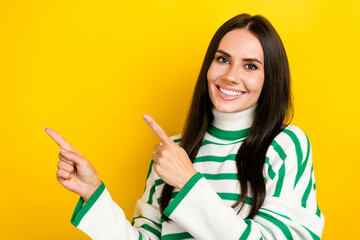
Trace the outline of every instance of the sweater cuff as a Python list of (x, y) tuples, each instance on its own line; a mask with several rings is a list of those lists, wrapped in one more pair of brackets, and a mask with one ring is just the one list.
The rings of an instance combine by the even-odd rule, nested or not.
[(170, 218), (170, 216), (177, 207), (186, 196), (191, 190), (195, 185), (203, 176), (200, 172), (197, 172), (184, 186), (176, 196), (170, 203), (163, 212), (164, 215)]
[(71, 218), (71, 222), (76, 228), (80, 223), (80, 222), (82, 219), (91, 208), (104, 191), (105, 187), (104, 183), (102, 181), (101, 184), (91, 196), (84, 206), (84, 201), (82, 197), (79, 199), (72, 216)]

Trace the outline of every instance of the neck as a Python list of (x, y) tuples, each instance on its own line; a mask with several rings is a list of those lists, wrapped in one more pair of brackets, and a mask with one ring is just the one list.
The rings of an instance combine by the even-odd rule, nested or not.
[(256, 104), (251, 107), (242, 111), (238, 112), (228, 113), (221, 112), (217, 110), (216, 110), (213, 106), (212, 111), (214, 117), (212, 123), (212, 125), (216, 127), (217, 128), (228, 131), (236, 131), (248, 128), (250, 128), (253, 122), (255, 110), (256, 108)]

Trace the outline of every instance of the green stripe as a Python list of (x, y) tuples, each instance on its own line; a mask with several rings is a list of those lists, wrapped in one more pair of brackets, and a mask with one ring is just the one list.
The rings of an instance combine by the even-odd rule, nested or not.
[(244, 139), (241, 139), (241, 140), (233, 142), (227, 143), (220, 143), (207, 140), (204, 140), (201, 145), (202, 146), (209, 144), (220, 145), (231, 145), (239, 143), (244, 141)]
[(240, 195), (241, 194), (231, 193), (223, 192), (219, 192), (217, 193), (222, 200), (228, 200), (237, 201), (239, 199)]
[(276, 141), (277, 140), (273, 140), (271, 144), (271, 147), (272, 145), (274, 149), (278, 154), (283, 161), (285, 160), (287, 156), (283, 149), (282, 148)]
[(305, 208), (306, 208), (308, 197), (309, 197), (312, 185), (312, 180), (313, 166), (311, 170), (310, 179), (308, 185), (305, 191), (301, 200), (302, 204), (301, 205)]
[(245, 230), (241, 236), (239, 240), (246, 240), (250, 234), (251, 232), (251, 221), (252, 220), (248, 219), (243, 220), (247, 223), (247, 226)]
[(308, 148), (307, 151), (307, 155), (305, 159), (304, 163), (302, 163), (303, 157), (303, 153), (300, 142), (295, 133), (287, 129), (284, 129), (283, 132), (287, 134), (292, 140), (295, 145), (295, 148), (297, 157), (297, 161), (298, 169), (295, 180), (294, 187), (295, 188), (303, 173), (304, 173), (310, 152), (310, 143), (308, 138), (306, 135), (307, 140), (307, 144)]
[(304, 226), (301, 227), (303, 227), (308, 231), (314, 240), (320, 240), (320, 237), (318, 236), (310, 230)]
[(161, 237), (161, 240), (171, 240), (188, 239), (194, 239), (194, 238), (190, 233), (186, 232), (184, 232), (180, 233), (168, 234)]
[(209, 180), (238, 180), (238, 176), (237, 173), (221, 173), (219, 174), (203, 174), (204, 177)]
[(138, 240), (142, 240), (143, 239), (141, 234), (138, 230), (139, 236)]
[(241, 138), (245, 138), (248, 134), (250, 130), (250, 128), (245, 129), (237, 131), (228, 131), (217, 128), (215, 126), (211, 125), (208, 130), (208, 132), (210, 135), (219, 139), (230, 141), (232, 141), (237, 140)]
[(147, 175), (145, 185), (145, 187), (143, 192), (145, 192), (146, 188), (146, 184), (149, 177), (152, 171), (152, 167), (154, 162), (152, 159), (151, 161)]
[(162, 184), (164, 184), (164, 181), (161, 179), (156, 179), (153, 186), (151, 188), (149, 192), (149, 197), (147, 202), (148, 204), (152, 204), (153, 202), (153, 196), (155, 192), (156, 187)]
[(177, 139), (172, 140), (176, 143), (180, 142), (181, 138), (179, 138)]
[(275, 197), (279, 197), (282, 189), (285, 176), (285, 162), (284, 162), (287, 157), (286, 153), (284, 151), (280, 145), (275, 141), (277, 140), (273, 140), (271, 144), (276, 152), (277, 152), (279, 156), (283, 161), (283, 163), (278, 172), (278, 182), (277, 180), (275, 191), (273, 196)]
[(278, 179), (278, 180), (276, 184), (276, 186), (275, 191), (273, 196), (275, 197), (279, 197), (282, 190), (284, 180), (285, 176), (285, 164), (284, 162), (279, 170)]
[(301, 165), (300, 168), (298, 166), (298, 171), (296, 177), (294, 185), (294, 189), (295, 188), (299, 180), (303, 174), (307, 165), (310, 153), (310, 143), (308, 138), (306, 135), (307, 141), (307, 154), (305, 160)]
[(321, 212), (318, 205), (317, 204), (317, 208), (316, 215), (319, 217), (321, 217)]
[(153, 185), (158, 186), (165, 183), (162, 179), (156, 179), (155, 182), (155, 184)]
[(143, 228), (148, 231), (152, 233), (158, 237), (160, 240), (161, 236), (161, 232), (154, 228), (146, 224), (144, 224), (139, 227)]
[(152, 159), (151, 161), (148, 172), (146, 179), (147, 181), (152, 171), (152, 167), (154, 162)]
[[(219, 197), (223, 200), (237, 201), (240, 197), (240, 194), (235, 193), (219, 192), (221, 193), (217, 193)], [(245, 203), (251, 205), (252, 203), (252, 198), (250, 197), (246, 197), (246, 199)], [(172, 199), (173, 199), (177, 196), (179, 192), (172, 192), (171, 200)], [(160, 200), (160, 198), (159, 197), (158, 200), (158, 204)]]
[(263, 218), (270, 222), (276, 226), (282, 231), (286, 238), (287, 239), (293, 239), (292, 235), (289, 228), (282, 222), (277, 219), (269, 214), (268, 214), (264, 212), (259, 211), (257, 215), (258, 216)]
[(260, 208), (262, 209), (270, 212), (282, 217), (287, 219), (291, 221), (292, 221), (288, 216), (275, 212), (271, 210), (264, 208)]
[(151, 222), (157, 227), (160, 229), (162, 229), (162, 224), (156, 222), (151, 219), (145, 217), (141, 215), (137, 217), (134, 217), (131, 224), (134, 225), (136, 219), (145, 219)]
[(177, 195), (170, 203), (167, 207), (163, 212), (164, 215), (170, 218), (170, 216), (176, 208), (185, 197), (195, 185), (203, 176), (200, 172), (197, 172), (184, 186)]
[(172, 197), (172, 199), (176, 197), (179, 192), (180, 191), (176, 192), (172, 192), (171, 199)]
[(101, 182), (101, 184), (91, 196), (84, 206), (83, 207), (84, 201), (82, 197), (79, 199), (71, 218), (71, 223), (76, 227), (79, 225), (82, 219), (95, 203), (97, 200), (101, 195), (105, 189), (105, 186), (103, 182)]
[(164, 235), (161, 239), (167, 240), (171, 240), (186, 239), (191, 238), (191, 239), (195, 238), (189, 233), (187, 232), (183, 232), (181, 233), (177, 233)]
[[(222, 192), (224, 193), (217, 193), (222, 200), (228, 200), (237, 201), (240, 197), (241, 195), (240, 194), (232, 193), (226, 193)], [(250, 197), (246, 197), (245, 203), (249, 205), (253, 204), (252, 203), (252, 198)]]
[(153, 195), (155, 192), (155, 185), (153, 185), (150, 190), (149, 193), (149, 197), (147, 203), (151, 205), (153, 202)]
[(196, 162), (223, 162), (227, 160), (237, 161), (236, 160), (236, 154), (231, 154), (227, 156), (211, 156), (211, 155), (198, 157), (194, 160), (194, 164)]
[(268, 173), (269, 177), (273, 180), (275, 178), (276, 174), (272, 168), (272, 166), (269, 161), (269, 159), (267, 156), (265, 159), (265, 163), (268, 164)]

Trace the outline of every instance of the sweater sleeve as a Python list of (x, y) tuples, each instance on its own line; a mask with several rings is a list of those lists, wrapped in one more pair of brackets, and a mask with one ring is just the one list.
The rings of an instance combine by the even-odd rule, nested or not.
[(315, 181), (312, 163), (310, 142), (305, 134), (299, 129), (293, 126), (289, 126), (275, 138), (267, 153), (264, 168), (264, 175), (266, 183), (266, 195), (264, 204), (253, 219), (244, 219), (230, 206), (226, 205), (201, 173), (194, 175), (175, 197), (164, 211), (165, 215), (188, 231), (194, 238), (207, 240), (224, 239), (228, 240), (237, 239), (320, 239), (324, 223), (324, 218), (316, 203)]
[(131, 240), (146, 239), (151, 239), (153, 240), (160, 239), (161, 235), (161, 225), (160, 216), (155, 189), (157, 183), (155, 180), (155, 174), (152, 170), (152, 165), (153, 161), (151, 161), (149, 172), (147, 177), (145, 190), (142, 198), (137, 201), (135, 212), (135, 216), (132, 223), (127, 221), (123, 211), (112, 199), (103, 182), (99, 187), (85, 204), (81, 196), (75, 208), (71, 221), (72, 224), (84, 232), (93, 239), (127, 239)]

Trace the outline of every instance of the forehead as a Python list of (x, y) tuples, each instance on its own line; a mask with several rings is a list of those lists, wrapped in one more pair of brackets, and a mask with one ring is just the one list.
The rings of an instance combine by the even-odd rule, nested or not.
[(259, 40), (255, 35), (246, 29), (234, 29), (224, 35), (219, 44), (218, 48), (228, 53), (233, 57), (254, 57), (263, 59), (263, 50)]

